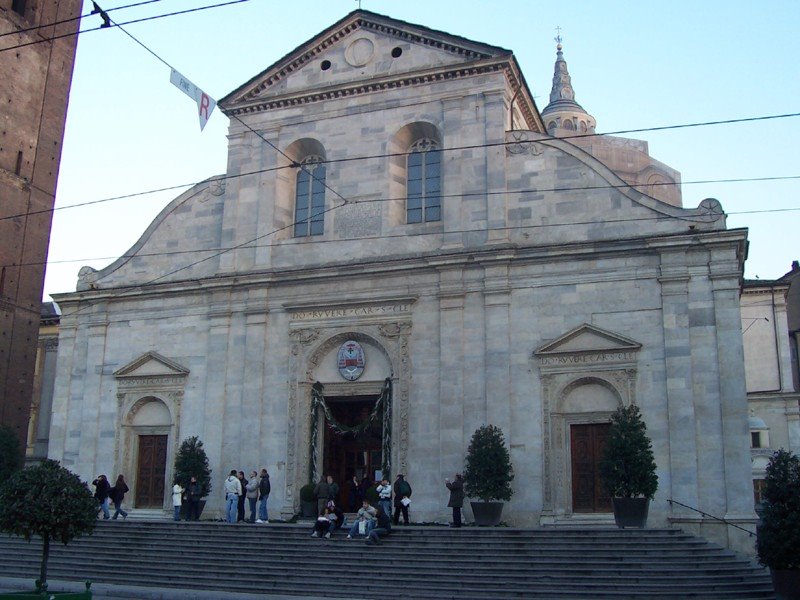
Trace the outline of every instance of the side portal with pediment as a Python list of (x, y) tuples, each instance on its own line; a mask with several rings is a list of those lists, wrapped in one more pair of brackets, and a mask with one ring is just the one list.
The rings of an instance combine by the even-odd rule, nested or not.
[(542, 413), (544, 490), (541, 522), (550, 524), (575, 517), (596, 519), (602, 516), (608, 521), (610, 508), (599, 484), (597, 468), (604, 443), (603, 432), (618, 405), (630, 405), (636, 402), (637, 354), (641, 346), (638, 342), (589, 324), (583, 324), (537, 349), (532, 356), (539, 371), (543, 398)]

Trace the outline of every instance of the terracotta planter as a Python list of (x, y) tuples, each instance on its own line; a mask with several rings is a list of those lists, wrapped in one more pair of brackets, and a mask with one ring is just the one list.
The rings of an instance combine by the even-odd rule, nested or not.
[(495, 526), (500, 524), (504, 502), (485, 502), (481, 501), (477, 502), (470, 502), (474, 517), (475, 524), (479, 526)]
[(648, 498), (612, 498), (613, 511), (616, 525), (620, 528), (631, 527), (644, 528), (647, 521), (650, 502)]
[(796, 600), (800, 599), (800, 570), (782, 570), (770, 569), (773, 585), (775, 592), (776, 600)]

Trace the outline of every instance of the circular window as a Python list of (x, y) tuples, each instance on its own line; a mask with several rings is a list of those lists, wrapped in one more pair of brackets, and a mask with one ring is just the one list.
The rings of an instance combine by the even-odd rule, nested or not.
[(325, 71), (330, 69), (332, 65), (330, 61), (328, 60), (323, 60), (321, 64), (321, 70)]
[(391, 52), (391, 56), (394, 58), (399, 58), (402, 54), (403, 50), (399, 47), (394, 47)]

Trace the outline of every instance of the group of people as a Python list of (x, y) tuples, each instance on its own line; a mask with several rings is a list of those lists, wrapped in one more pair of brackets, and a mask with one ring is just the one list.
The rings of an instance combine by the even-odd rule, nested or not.
[[(269, 523), (267, 503), (271, 488), (269, 475), (266, 469), (261, 469), (260, 476), (255, 470), (251, 471), (249, 479), (245, 478), (244, 472), (232, 469), (224, 484), (224, 488), (226, 503), (226, 509), (225, 513), (227, 522), (234, 523), (245, 521), (258, 524)], [(249, 502), (250, 518), (245, 520), (245, 500)], [(255, 513), (258, 504), (258, 514)]]
[[(116, 520), (122, 514), (123, 520), (127, 518), (128, 514), (123, 508), (123, 500), (125, 495), (129, 490), (122, 474), (119, 475), (113, 487), (111, 486), (105, 474), (100, 474), (92, 483), (95, 488), (94, 498), (98, 501), (98, 516), (102, 511), (104, 521), (110, 519)], [(113, 502), (115, 510), (113, 517), (111, 517), (109, 507), (109, 500)]]
[[(349, 527), (347, 539), (363, 537), (367, 543), (377, 544), (381, 537), (387, 537), (391, 532), (392, 521), (397, 525), (402, 514), (404, 525), (409, 525), (409, 507), (411, 502), (412, 488), (400, 473), (392, 486), (384, 477), (375, 488), (378, 495), (378, 509), (372, 506), (366, 496), (366, 487), (353, 475), (349, 496), (351, 512), (354, 497), (360, 499), (361, 503), (353, 523)], [(331, 475), (322, 478), (313, 491), (318, 501), (318, 515), (312, 531), (312, 537), (330, 538), (335, 531), (346, 526), (344, 514), (336, 503), (340, 488), (333, 480)], [(392, 499), (394, 499), (394, 515), (392, 519)]]
[(182, 507), (185, 499), (187, 505), (186, 518), (187, 521), (195, 521), (199, 520), (200, 512), (201, 487), (196, 477), (192, 476), (189, 483), (184, 488), (176, 478), (172, 490), (173, 520), (180, 521)]
[[(398, 525), (401, 514), (405, 525), (409, 525), (409, 508), (411, 501), (412, 489), (403, 474), (398, 474), (393, 486), (384, 477), (376, 487), (379, 507), (375, 509), (366, 497), (366, 488), (354, 475), (349, 492), (350, 510), (354, 512), (353, 497), (357, 498), (361, 504), (354, 522), (349, 529), (348, 539), (363, 535), (369, 543), (374, 543), (391, 532), (391, 524)], [(224, 484), (227, 522), (269, 523), (267, 504), (271, 489), (269, 475), (266, 469), (261, 469), (260, 475), (254, 470), (247, 479), (244, 472), (233, 469)], [(337, 504), (340, 488), (328, 474), (315, 486), (314, 493), (317, 499), (318, 515), (312, 536), (329, 538), (333, 532), (345, 526), (345, 515)], [(123, 499), (129, 489), (121, 473), (112, 487), (105, 474), (101, 474), (92, 483), (95, 487), (95, 497), (98, 503), (98, 517), (101, 511), (104, 519), (127, 518), (128, 512), (123, 509)], [(188, 507), (186, 520), (198, 520), (201, 489), (196, 477), (192, 477), (185, 489), (176, 479), (172, 491), (174, 513), (172, 518), (179, 522), (184, 499)], [(445, 478), (445, 484), (450, 493), (448, 505), (453, 511), (452, 527), (462, 527), (461, 510), (464, 501), (463, 476), (457, 472), (453, 481)], [(250, 518), (245, 520), (245, 500), (249, 502)], [(109, 509), (109, 500), (114, 503), (115, 512), (112, 518)], [(395, 512), (392, 518), (392, 504)]]

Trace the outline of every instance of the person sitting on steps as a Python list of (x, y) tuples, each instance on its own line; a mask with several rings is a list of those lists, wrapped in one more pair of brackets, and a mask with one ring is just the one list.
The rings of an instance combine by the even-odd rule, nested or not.
[(382, 509), (379, 509), (377, 513), (376, 526), (372, 528), (365, 541), (368, 544), (378, 544), (381, 537), (387, 537), (391, 532), (391, 520), (390, 516), (384, 513)]
[(347, 539), (350, 539), (358, 535), (361, 536), (368, 536), (374, 524), (377, 513), (376, 509), (370, 505), (369, 501), (364, 499), (362, 503), (362, 508), (358, 511), (356, 519), (350, 529)]

